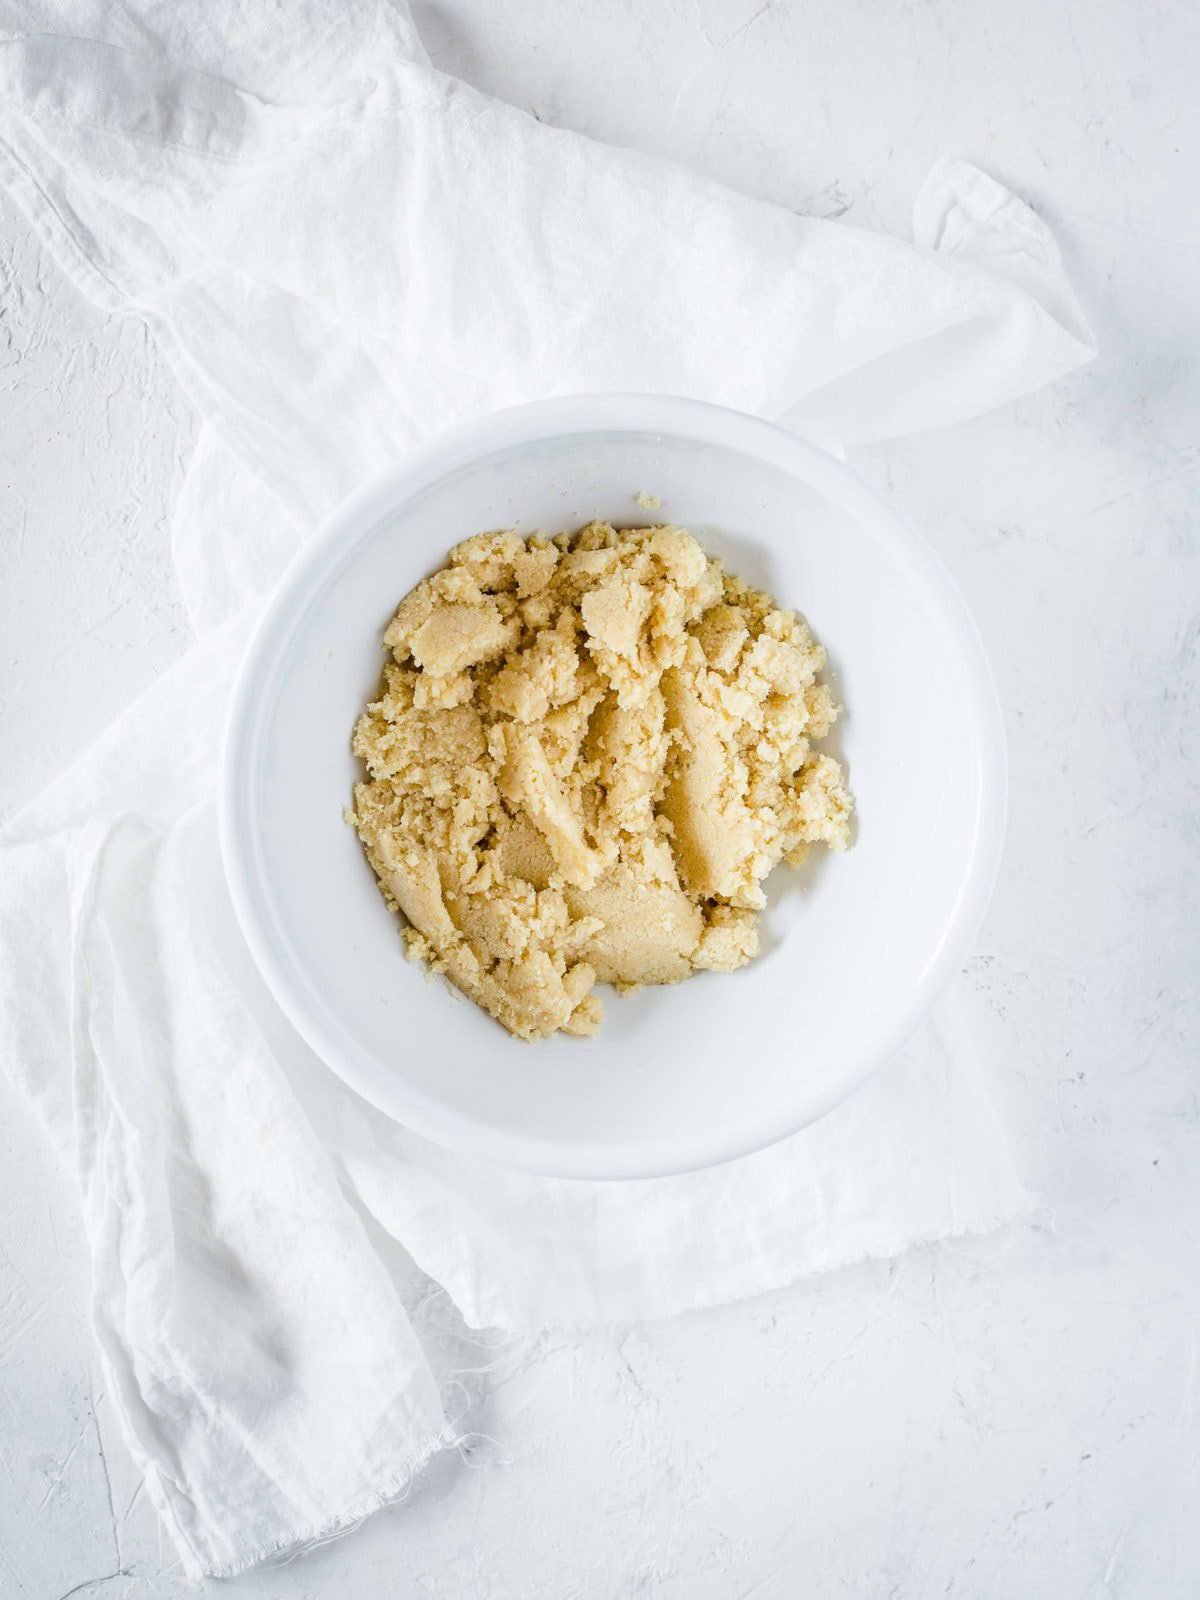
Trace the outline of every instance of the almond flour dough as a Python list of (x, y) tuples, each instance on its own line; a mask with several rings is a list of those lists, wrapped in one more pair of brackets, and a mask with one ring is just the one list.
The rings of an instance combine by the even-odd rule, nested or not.
[(665, 525), (620, 532), (598, 521), (550, 540), (498, 531), (468, 539), (450, 552), (449, 564), (406, 595), (383, 637), (390, 654), (379, 696), (358, 720), (353, 743), (369, 774), (355, 789), (352, 817), (389, 906), (403, 914), (407, 952), (447, 977), (519, 1038), (594, 1033), (603, 1013), (595, 987), (674, 983), (699, 969), (732, 972), (756, 955), (763, 880), (780, 860), (797, 865), (816, 841), (840, 850), (848, 843), (852, 805), (837, 761), (815, 749), (836, 716), (828, 689), (817, 679), (826, 655), (799, 618), (724, 571), (685, 530)]

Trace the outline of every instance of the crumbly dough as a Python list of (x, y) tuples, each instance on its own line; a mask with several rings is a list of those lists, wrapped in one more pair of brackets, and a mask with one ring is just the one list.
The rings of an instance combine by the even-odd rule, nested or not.
[(756, 955), (763, 880), (780, 860), (797, 865), (817, 840), (840, 850), (848, 843), (852, 804), (837, 760), (814, 749), (835, 720), (829, 690), (817, 679), (826, 655), (799, 618), (724, 571), (685, 530), (665, 525), (623, 531), (597, 521), (551, 539), (505, 531), (472, 537), (451, 550), (448, 564), (405, 596), (383, 638), (390, 652), (380, 693), (357, 722), (353, 747), (368, 768), (350, 813), (389, 905), (403, 914), (406, 946), (522, 1039), (595, 1032), (603, 1013), (594, 985), (672, 984), (699, 969), (730, 972)]

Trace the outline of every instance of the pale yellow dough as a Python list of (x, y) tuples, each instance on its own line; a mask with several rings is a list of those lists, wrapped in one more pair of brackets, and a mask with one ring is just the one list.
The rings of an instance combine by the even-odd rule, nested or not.
[(389, 904), (403, 914), (405, 945), (522, 1039), (595, 1032), (603, 1013), (594, 985), (672, 984), (699, 969), (730, 972), (756, 955), (763, 880), (780, 860), (797, 865), (814, 841), (842, 850), (849, 840), (851, 803), (838, 762), (815, 748), (834, 721), (835, 707), (818, 676), (826, 656), (799, 618), (727, 573), (682, 529), (661, 525), (622, 532), (594, 523), (550, 540), (505, 531), (480, 535), (454, 547), (446, 566), (405, 596), (383, 638), (391, 653), (379, 695), (356, 724), (353, 747), (369, 774), (355, 789), (352, 818)]

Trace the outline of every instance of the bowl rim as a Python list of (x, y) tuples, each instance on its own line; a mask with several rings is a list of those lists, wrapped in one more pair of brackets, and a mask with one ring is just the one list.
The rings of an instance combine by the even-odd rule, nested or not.
[[(250, 953), (277, 1006), (326, 1066), (384, 1114), (444, 1147), (540, 1176), (596, 1181), (660, 1177), (708, 1168), (764, 1149), (811, 1124), (848, 1098), (896, 1054), (918, 1028), (960, 965), (979, 930), (998, 874), (1006, 824), (1008, 774), (1004, 721), (994, 679), (974, 618), (941, 560), (916, 530), (841, 460), (787, 427), (713, 403), (667, 395), (613, 392), (537, 400), (478, 417), (443, 432), (380, 471), (335, 507), (292, 560), (256, 623), (236, 675), (226, 718), (218, 793), (218, 822), (222, 859), (235, 914)], [(585, 1144), (505, 1132), (471, 1118), (393, 1073), (383, 1090), (377, 1058), (334, 1021), (301, 977), (284, 931), (273, 918), (254, 814), (256, 731), (273, 702), (275, 674), (310, 605), (339, 574), (384, 518), (445, 477), (489, 455), (553, 438), (600, 432), (680, 437), (731, 449), (796, 476), (885, 531), (947, 626), (956, 647), (979, 738), (980, 799), (971, 854), (945, 927), (905, 1005), (881, 1023), (854, 1054), (852, 1070), (825, 1096), (789, 1111), (777, 1105), (734, 1138), (719, 1127), (691, 1137), (626, 1146)]]

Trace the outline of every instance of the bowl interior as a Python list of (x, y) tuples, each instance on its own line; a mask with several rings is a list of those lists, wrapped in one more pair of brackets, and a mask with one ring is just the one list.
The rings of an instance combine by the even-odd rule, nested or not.
[[(962, 951), (964, 898), (979, 875), (978, 848), (995, 781), (998, 736), (981, 697), (987, 674), (960, 603), (926, 548), (842, 469), (806, 447), (763, 454), (682, 435), (610, 428), (510, 443), (454, 465), (417, 490), (384, 488), (333, 523), (253, 648), (231, 737), (233, 775), (225, 827), (241, 915), (274, 994), (321, 1055), (376, 1104), (429, 1136), (531, 1169), (580, 1176), (638, 1175), (699, 1166), (770, 1142), (822, 1113), (901, 1043)], [(839, 857), (818, 849), (806, 867), (773, 874), (761, 958), (736, 975), (698, 975), (680, 986), (605, 997), (606, 1020), (597, 1038), (523, 1044), (404, 956), (398, 934), (344, 813), (356, 775), (349, 734), (382, 669), (381, 633), (401, 597), (465, 535), (502, 525), (553, 533), (598, 515), (622, 526), (664, 519), (686, 526), (731, 569), (803, 613), (831, 656), (828, 678), (844, 711), (831, 746), (845, 759), (858, 813), (854, 848)], [(661, 511), (644, 512), (634, 500), (639, 490), (661, 497)]]

